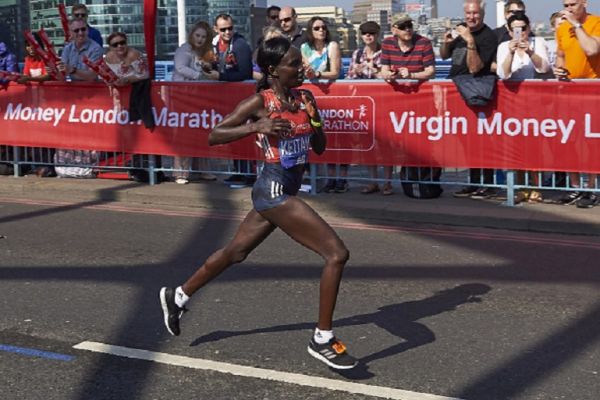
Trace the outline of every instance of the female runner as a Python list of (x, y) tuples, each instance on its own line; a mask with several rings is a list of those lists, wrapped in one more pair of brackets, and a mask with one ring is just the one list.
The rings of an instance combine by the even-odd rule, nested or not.
[(302, 84), (304, 77), (301, 53), (286, 38), (276, 37), (262, 43), (257, 53), (257, 62), (263, 73), (263, 78), (258, 83), (258, 93), (242, 101), (209, 135), (209, 144), (214, 145), (227, 143), (257, 134), (266, 158), (265, 166), (252, 190), (253, 208), (244, 219), (233, 239), (223, 248), (213, 253), (195, 273), (181, 286), (174, 289), (165, 287), (160, 290), (160, 299), (166, 327), (172, 335), (180, 335), (179, 323), (187, 302), (194, 293), (233, 264), (241, 262), (278, 227), (293, 239), (323, 257), (325, 264), (321, 275), (320, 288), (319, 316), (317, 326), (308, 346), (308, 353), (335, 369), (350, 369), (357, 365), (356, 359), (349, 355), (341, 341), (334, 337), (332, 330), (332, 318), (344, 266), (350, 255), (344, 244), (334, 231), (318, 214), (296, 195), (300, 187), (304, 168), (310, 147), (318, 154), (322, 154), (326, 147), (326, 138), (321, 127), (321, 121), (314, 98), (309, 91), (294, 89)]

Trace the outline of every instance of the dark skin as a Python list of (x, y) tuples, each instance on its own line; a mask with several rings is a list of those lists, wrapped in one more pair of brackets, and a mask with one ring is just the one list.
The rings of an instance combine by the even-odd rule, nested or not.
[[(231, 241), (223, 248), (216, 251), (203, 264), (181, 287), (189, 297), (232, 265), (241, 262), (264, 240), (278, 227), (297, 242), (320, 255), (325, 262), (321, 277), (318, 328), (322, 330), (331, 330), (334, 309), (344, 266), (348, 259), (349, 253), (344, 244), (331, 227), (310, 207), (303, 200), (291, 195), (284, 203), (274, 208), (259, 212), (253, 209), (249, 212)], [(274, 137), (285, 135), (291, 128), (290, 121), (283, 119), (271, 119), (264, 105), (262, 97), (257, 94), (241, 102), (209, 135), (209, 144), (214, 145), (232, 142), (257, 133), (257, 132)], [(300, 86), (304, 78), (301, 55), (298, 49), (291, 47), (278, 64), (269, 68), (271, 87), (280, 99), (290, 99), (292, 88)], [(307, 113), (312, 120), (319, 122), (320, 118), (314, 98), (310, 92), (304, 91), (302, 97)], [(326, 138), (321, 128), (314, 128), (314, 133), (311, 137), (311, 145), (316, 154), (322, 154), (326, 147)], [(254, 121), (248, 124), (248, 120)]]

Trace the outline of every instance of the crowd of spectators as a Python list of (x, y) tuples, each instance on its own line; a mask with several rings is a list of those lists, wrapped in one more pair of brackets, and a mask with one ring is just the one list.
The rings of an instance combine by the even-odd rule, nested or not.
[[(562, 10), (551, 14), (550, 25), (556, 32), (555, 39), (547, 41), (533, 33), (525, 2), (521, 0), (507, 0), (504, 8), (506, 23), (494, 30), (485, 24), (485, 2), (480, 0), (463, 0), (464, 21), (445, 32), (440, 50), (441, 59), (451, 59), (449, 77), (460, 87), (460, 82), (467, 78), (487, 78), (506, 80), (517, 80), (554, 77), (560, 79), (597, 79), (600, 75), (600, 17), (587, 13), (585, 0), (565, 0)], [(69, 28), (73, 39), (64, 46), (60, 60), (55, 66), (45, 65), (32, 49), (28, 47), (24, 71), (18, 82), (24, 84), (49, 80), (53, 73), (63, 73), (71, 80), (95, 81), (99, 76), (84, 63), (84, 56), (93, 61), (103, 58), (119, 79), (111, 85), (118, 87), (149, 79), (144, 54), (128, 46), (126, 33), (115, 32), (107, 37), (108, 52), (103, 54), (103, 40), (99, 32), (88, 24), (89, 11), (84, 4), (75, 4), (71, 9)], [(435, 77), (435, 58), (431, 40), (415, 32), (414, 21), (406, 14), (392, 23), (392, 36), (382, 38), (380, 25), (370, 20), (360, 24), (360, 46), (352, 55), (346, 79), (382, 79), (391, 84), (399, 80), (427, 80)], [(184, 82), (214, 80), (231, 82), (262, 78), (260, 71), (253, 67), (253, 48), (244, 37), (236, 32), (233, 18), (226, 13), (216, 16), (213, 26), (201, 20), (192, 26), (184, 43), (175, 51), (173, 80)], [(267, 10), (263, 35), (256, 44), (275, 36), (284, 36), (301, 51), (306, 78), (314, 81), (339, 79), (342, 68), (340, 45), (334, 40), (326, 19), (319, 16), (312, 17), (304, 28), (298, 23), (298, 15), (293, 7), (270, 6)], [(590, 174), (586, 180), (579, 174), (561, 174), (573, 190), (557, 201), (561, 204), (576, 204), (587, 209), (599, 203), (595, 192), (578, 190), (587, 184), (589, 188), (597, 188), (595, 175)], [(498, 179), (497, 171), (489, 169), (471, 169), (470, 184), (455, 193), (454, 197), (487, 198), (498, 196), (498, 191), (490, 186)], [(183, 185), (190, 181), (190, 171), (209, 170), (208, 160), (173, 157), (174, 181)], [(328, 180), (322, 190), (326, 192), (345, 193), (349, 188), (347, 180), (349, 165), (329, 164), (327, 170)], [(369, 166), (369, 176), (373, 181), (361, 189), (362, 194), (381, 193), (386, 196), (392, 194), (393, 167), (383, 166), (383, 187), (378, 184), (378, 166)], [(253, 185), (254, 162), (234, 160), (235, 172), (224, 181), (234, 188)], [(543, 174), (535, 171), (517, 171), (517, 183), (540, 187)], [(0, 43), (0, 70), (16, 71), (16, 61), (4, 43)], [(543, 200), (539, 190), (517, 192), (516, 201), (538, 202)], [(76, 163), (75, 156), (68, 151), (56, 150), (55, 162)], [(217, 176), (201, 172), (194, 179), (215, 180)], [(84, 156), (84, 163), (94, 162), (93, 155)]]

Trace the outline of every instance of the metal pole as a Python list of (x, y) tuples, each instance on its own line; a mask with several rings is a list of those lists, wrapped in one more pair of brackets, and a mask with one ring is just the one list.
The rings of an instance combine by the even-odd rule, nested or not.
[(513, 170), (508, 170), (506, 173), (506, 182), (507, 190), (506, 188), (507, 195), (507, 199), (504, 205), (510, 207), (514, 207), (515, 205), (514, 200), (515, 196), (514, 179), (515, 175), (515, 171)]
[(186, 4), (185, 0), (177, 0), (177, 8), (178, 30), (178, 38), (179, 46), (186, 42), (186, 23), (185, 12)]
[(20, 171), (20, 159), (19, 155), (20, 151), (20, 147), (14, 145), (13, 150), (13, 173), (14, 177), (19, 177)]
[(149, 184), (151, 185), (155, 185), (156, 183), (155, 160), (155, 156), (153, 155), (149, 155), (148, 158), (148, 164)]

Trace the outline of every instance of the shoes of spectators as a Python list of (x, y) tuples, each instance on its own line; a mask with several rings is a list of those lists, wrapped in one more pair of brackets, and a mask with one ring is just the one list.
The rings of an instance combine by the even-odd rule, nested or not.
[(599, 200), (597, 195), (593, 193), (587, 193), (583, 194), (575, 203), (578, 208), (592, 208), (598, 204)]
[(394, 194), (392, 186), (390, 183), (385, 183), (383, 186), (382, 191), (382, 195), (387, 196)]
[(473, 192), (470, 196), (470, 198), (475, 199), (487, 199), (493, 197), (497, 194), (497, 190), (494, 188), (480, 188)]
[(335, 193), (344, 193), (348, 191), (349, 190), (349, 186), (346, 180), (347, 179), (341, 179), (336, 181), (336, 184), (334, 189)]
[(379, 185), (375, 183), (371, 183), (360, 191), (361, 194), (370, 194), (375, 193), (380, 191)]
[(181, 177), (177, 177), (175, 181), (177, 184), (184, 185), (189, 183), (188, 179)]
[(521, 191), (523, 190), (516, 192), (514, 199), (514, 203), (517, 204), (528, 200), (529, 196), (529, 194), (525, 191)]
[(580, 192), (574, 191), (572, 192), (568, 192), (566, 193), (561, 197), (556, 200), (555, 199), (555, 204), (568, 205), (574, 204), (576, 202), (582, 197), (582, 193)]
[(195, 176), (196, 179), (204, 181), (215, 181), (217, 178), (217, 176), (213, 174), (209, 173), (197, 173)]
[(476, 187), (471, 186), (467, 186), (462, 188), (462, 189), (458, 191), (453, 193), (453, 196), (457, 198), (464, 198), (469, 197), (475, 192), (478, 190)]
[(240, 174), (234, 174), (224, 180), (223, 182), (228, 185), (237, 184), (239, 184), (245, 182), (245, 176)]
[(329, 193), (333, 193), (335, 192), (336, 184), (336, 180), (331, 180), (331, 179), (327, 181), (326, 185), (322, 188), (321, 188), (320, 192)]

